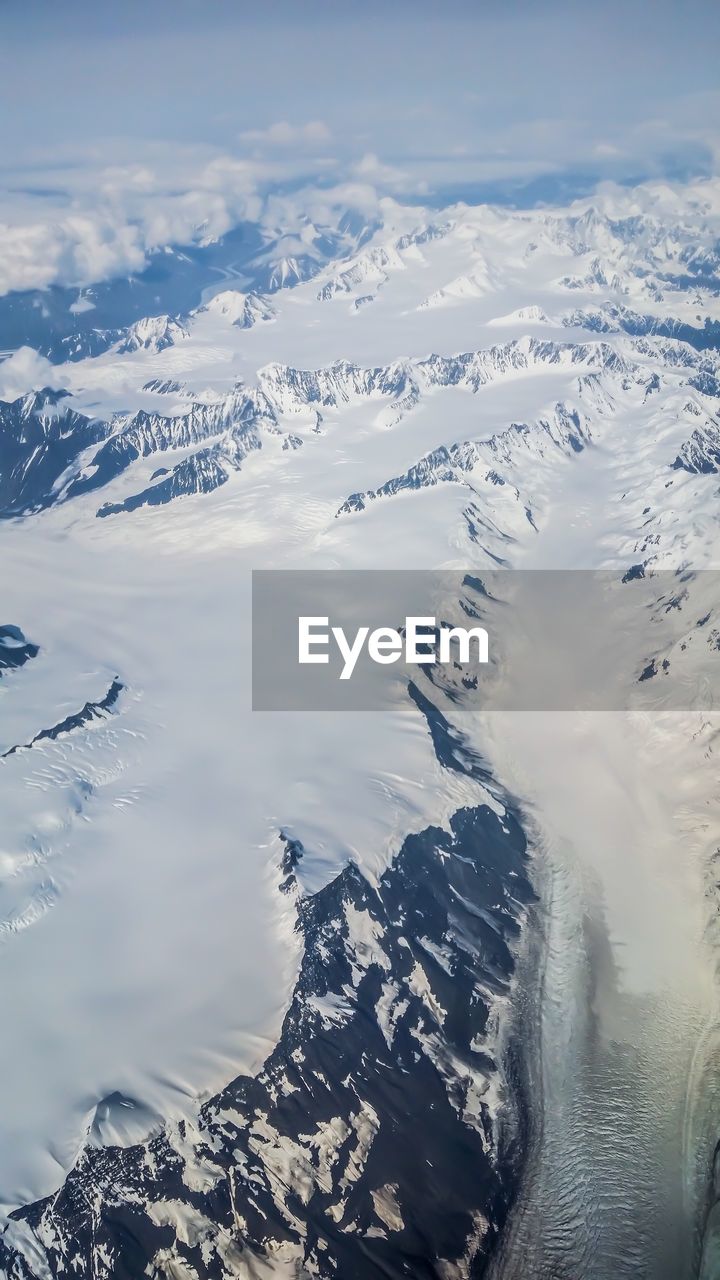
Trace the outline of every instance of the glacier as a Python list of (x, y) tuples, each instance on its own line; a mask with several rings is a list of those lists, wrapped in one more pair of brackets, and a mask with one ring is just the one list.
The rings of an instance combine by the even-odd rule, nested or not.
[[(0, 368), (0, 527), (3, 573), (0, 664), (0, 963), (6, 971), (0, 1159), (1, 1262), (13, 1280), (57, 1274), (280, 1275), (391, 1275), (690, 1279), (711, 1277), (718, 1043), (716, 713), (704, 696), (695, 653), (720, 626), (699, 570), (718, 568), (720, 185), (710, 180), (604, 190), (569, 207), (518, 211), (460, 204), (439, 212), (386, 200), (377, 226), (337, 232), (305, 259), (278, 244), (179, 312), (131, 318), (80, 350), (36, 343), (51, 368), (11, 356)], [(698, 706), (682, 714), (662, 708), (593, 713), (492, 712), (422, 683), (373, 714), (250, 712), (250, 571), (257, 567), (548, 570), (677, 571), (688, 633), (678, 642), (660, 616), (647, 650), (683, 644)], [(633, 673), (648, 656), (629, 634), (622, 669)]]

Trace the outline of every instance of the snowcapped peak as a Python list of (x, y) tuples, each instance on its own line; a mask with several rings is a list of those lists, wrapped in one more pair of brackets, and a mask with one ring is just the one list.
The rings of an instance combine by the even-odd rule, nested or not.
[(179, 319), (166, 315), (144, 317), (129, 327), (124, 338), (118, 346), (118, 352), (124, 354), (143, 349), (158, 352), (189, 336), (188, 330)]
[(30, 392), (20, 399), (20, 412), (23, 417), (27, 417), (40, 411), (55, 407), (63, 399), (68, 398), (69, 394), (66, 390), (47, 387)]
[(237, 290), (224, 290), (213, 297), (201, 310), (226, 318), (230, 323), (239, 328), (249, 328), (259, 322), (270, 321), (275, 318), (275, 311), (265, 299), (253, 293), (247, 293)]
[(575, 225), (578, 229), (587, 230), (596, 228), (603, 224), (605, 220), (598, 210), (594, 205), (590, 205), (582, 215), (577, 220)]
[[(377, 244), (367, 248), (349, 262), (343, 270), (331, 272), (325, 283), (320, 289), (317, 296), (319, 301), (328, 301), (340, 294), (351, 294), (358, 288), (363, 288), (363, 292), (367, 295), (367, 287), (378, 289), (386, 283), (390, 273), (405, 270), (406, 264), (398, 244)], [(403, 250), (419, 256), (416, 239), (403, 245)]]
[(548, 325), (552, 322), (541, 307), (534, 305), (530, 305), (491, 319), (487, 322), (489, 326), (496, 327), (511, 326), (518, 324)]
[(482, 257), (478, 256), (472, 270), (456, 277), (443, 287), (435, 291), (419, 304), (418, 310), (432, 309), (455, 304), (470, 299), (478, 298), (494, 290), (496, 286), (496, 273)]
[(269, 286), (271, 290), (287, 286), (304, 279), (308, 273), (300, 260), (294, 256), (288, 256), (278, 259), (270, 275)]

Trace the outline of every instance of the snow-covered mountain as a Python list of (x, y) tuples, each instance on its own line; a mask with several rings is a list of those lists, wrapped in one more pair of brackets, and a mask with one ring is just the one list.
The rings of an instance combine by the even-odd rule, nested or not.
[(261, 297), (251, 294), (245, 294), (236, 290), (225, 290), (213, 296), (204, 309), (226, 318), (235, 327), (246, 329), (259, 322), (271, 321), (274, 317), (275, 313), (271, 305)]
[[(0, 804), (7, 819), (0, 849), (0, 965), (13, 966), (5, 1019), (13, 1031), (0, 1055), (7, 1104), (0, 1122), (0, 1199), (7, 1213), (0, 1258), (8, 1276), (416, 1276), (508, 1280), (554, 1274), (708, 1280), (713, 1240), (713, 1160), (720, 1127), (711, 1080), (717, 1015), (715, 716), (707, 696), (720, 622), (719, 555), (720, 186), (713, 182), (604, 191), (571, 207), (516, 211), (458, 204), (439, 213), (386, 200), (377, 226), (351, 213), (322, 228), (299, 214), (293, 226), (262, 226), (234, 276), (220, 248), (209, 249), (220, 279), (166, 310), (33, 343), (53, 364), (11, 356), (0, 368), (0, 534), (7, 574), (0, 631)], [(627, 712), (487, 715), (453, 674), (418, 681), (374, 715), (250, 712), (250, 569), (444, 569), (478, 574), (497, 569), (607, 569), (624, 591), (666, 569), (678, 586), (612, 654), (599, 626), (585, 656), (590, 668), (616, 664)], [(682, 712), (632, 710), (639, 671), (646, 689), (683, 688)]]
[(188, 336), (187, 330), (178, 320), (166, 315), (142, 318), (130, 326), (117, 348), (120, 354), (143, 350), (147, 350), (157, 353), (172, 345)]

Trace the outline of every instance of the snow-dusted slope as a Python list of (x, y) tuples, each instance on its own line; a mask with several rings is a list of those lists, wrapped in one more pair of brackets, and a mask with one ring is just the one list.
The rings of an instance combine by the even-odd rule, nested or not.
[(262, 298), (252, 294), (244, 294), (239, 291), (225, 290), (213, 296), (203, 309), (213, 314), (222, 316), (231, 324), (239, 328), (248, 329), (257, 323), (271, 321), (275, 314), (271, 305)]
[(187, 337), (187, 330), (180, 322), (166, 315), (142, 318), (130, 327), (118, 347), (118, 351), (122, 354), (143, 350), (157, 353)]
[[(5, 813), (0, 965), (12, 966), (2, 1067), (7, 1105), (0, 1119), (0, 1200), (17, 1211), (5, 1232), (5, 1264), (13, 1276), (140, 1274), (150, 1265), (180, 1274), (359, 1276), (369, 1258), (379, 1274), (481, 1275), (515, 1195), (523, 1157), (531, 1174), (497, 1263), (504, 1280), (518, 1280), (529, 1234), (590, 1279), (612, 1260), (616, 1274), (685, 1280), (700, 1234), (718, 1118), (703, 1082), (712, 1060), (717, 1009), (709, 884), (719, 827), (713, 794), (714, 718), (617, 720), (481, 720), (471, 703), (425, 687), (371, 715), (250, 713), (249, 573), (252, 568), (608, 568), (617, 573), (718, 566), (719, 193), (715, 184), (607, 193), (570, 209), (511, 212), (457, 205), (440, 216), (386, 202), (383, 226), (362, 232), (358, 251), (325, 265), (312, 230), (300, 223), (267, 265), (269, 297), (225, 288), (183, 317), (142, 320), (99, 355), (54, 366), (53, 387), (17, 393), (17, 367), (0, 371), (0, 488), (2, 560), (13, 568), (2, 597), (11, 645), (38, 645), (34, 659), (1, 674), (0, 802)], [(624, 1126), (661, 1081), (666, 1124), (643, 1114), (635, 1160), (649, 1164), (614, 1235), (612, 1186), (630, 1173), (620, 1151), (592, 1147), (595, 1089)], [(720, 628), (720, 599), (694, 578), (687, 587), (688, 651)], [(592, 1183), (596, 1216), (586, 1234), (572, 1228), (575, 1188)], [(641, 651), (623, 654), (629, 681), (669, 636), (661, 617)], [(613, 1093), (616, 1042), (643, 1086)], [(561, 1099), (570, 1096), (585, 1128), (572, 1136), (573, 1177), (561, 1161), (572, 1125)], [(556, 1008), (570, 1009), (559, 1093)]]

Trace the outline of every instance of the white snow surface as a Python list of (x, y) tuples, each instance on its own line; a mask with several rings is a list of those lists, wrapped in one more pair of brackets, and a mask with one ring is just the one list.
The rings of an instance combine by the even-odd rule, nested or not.
[[(488, 568), (491, 551), (522, 567), (622, 567), (640, 559), (651, 506), (652, 553), (662, 565), (718, 566), (717, 478), (669, 469), (695, 424), (688, 402), (711, 414), (712, 401), (687, 387), (687, 370), (671, 365), (663, 342), (587, 331), (563, 318), (610, 301), (691, 323), (720, 314), (710, 289), (675, 287), (684, 250), (718, 238), (720, 186), (699, 183), (602, 194), (571, 209), (521, 212), (458, 206), (439, 214), (387, 203), (385, 224), (354, 262), (339, 262), (252, 305), (250, 328), (232, 322), (248, 316), (247, 295), (226, 290), (176, 326), (163, 316), (133, 327), (139, 345), (53, 370), (77, 410), (107, 418), (144, 408), (166, 414), (187, 412), (187, 398), (227, 397), (238, 384), (269, 389), (283, 430), (300, 436), (304, 447), (286, 451), (270, 436), (221, 489), (98, 521), (95, 510), (148, 484), (158, 455), (140, 461), (105, 489), (0, 529), (3, 616), (42, 647), (38, 659), (0, 681), (0, 750), (29, 738), (104, 694), (116, 675), (127, 687), (112, 718), (0, 762), (0, 946), (5, 1032), (1, 1044), (0, 1201), (7, 1209), (55, 1189), (75, 1157), (100, 1100), (116, 1090), (163, 1116), (175, 1116), (240, 1072), (256, 1070), (275, 1039), (299, 962), (292, 902), (278, 892), (281, 830), (301, 839), (308, 853), (300, 871), (307, 892), (320, 887), (352, 857), (371, 878), (379, 874), (407, 835), (487, 797), (480, 786), (440, 769), (418, 711), (403, 701), (369, 715), (250, 712), (250, 571), (254, 568)], [(707, 923), (702, 889), (707, 840), (696, 833), (691, 867), (681, 864), (658, 797), (674, 784), (673, 750), (651, 750), (632, 782), (652, 821), (635, 827), (630, 895), (622, 895), (626, 863), (616, 849), (622, 832), (590, 804), (591, 789), (620, 736), (628, 753), (616, 716), (580, 761), (577, 730), (558, 731), (543, 766), (542, 736), (462, 722), (513, 788), (530, 797), (540, 832), (580, 849), (602, 880), (602, 917), (624, 981), (635, 991), (670, 982), (670, 956), (679, 958), (674, 984), (702, 1023), (715, 998), (706, 974)], [(404, 403), (343, 385), (331, 404), (300, 403), (287, 370), (324, 370), (340, 359), (363, 371), (401, 362), (419, 382), (419, 396)], [(479, 461), (454, 484), (438, 483), (370, 502), (364, 511), (336, 516), (349, 494), (379, 488), (437, 447), (479, 441)], [(663, 731), (698, 769), (676, 837), (696, 820), (716, 828), (705, 742), (677, 721)], [(463, 352), (491, 352), (494, 375), (478, 388), (435, 385), (416, 372), (418, 361)], [(544, 429), (559, 403), (578, 408), (590, 444), (579, 456)], [(653, 849), (663, 831), (651, 929), (632, 942), (654, 872)], [(480, 545), (471, 540), (463, 513), (472, 502), (487, 522)], [(534, 357), (531, 339), (567, 345), (559, 360)], [(155, 379), (182, 383), (182, 398), (142, 390)], [(602, 351), (620, 354), (628, 368), (605, 370)], [(532, 428), (522, 442), (502, 434), (518, 421)], [(516, 341), (522, 360), (514, 365), (497, 352)], [(377, 944), (354, 922), (359, 953)], [(642, 227), (626, 236), (612, 227), (636, 216)], [(385, 1194), (382, 1218), (393, 1230), (397, 1211)], [(164, 451), (160, 462), (170, 467), (189, 450)], [(504, 487), (486, 479), (492, 465), (503, 471)], [(654, 397), (645, 393), (654, 372), (662, 382)], [(574, 363), (572, 345), (588, 348)]]

